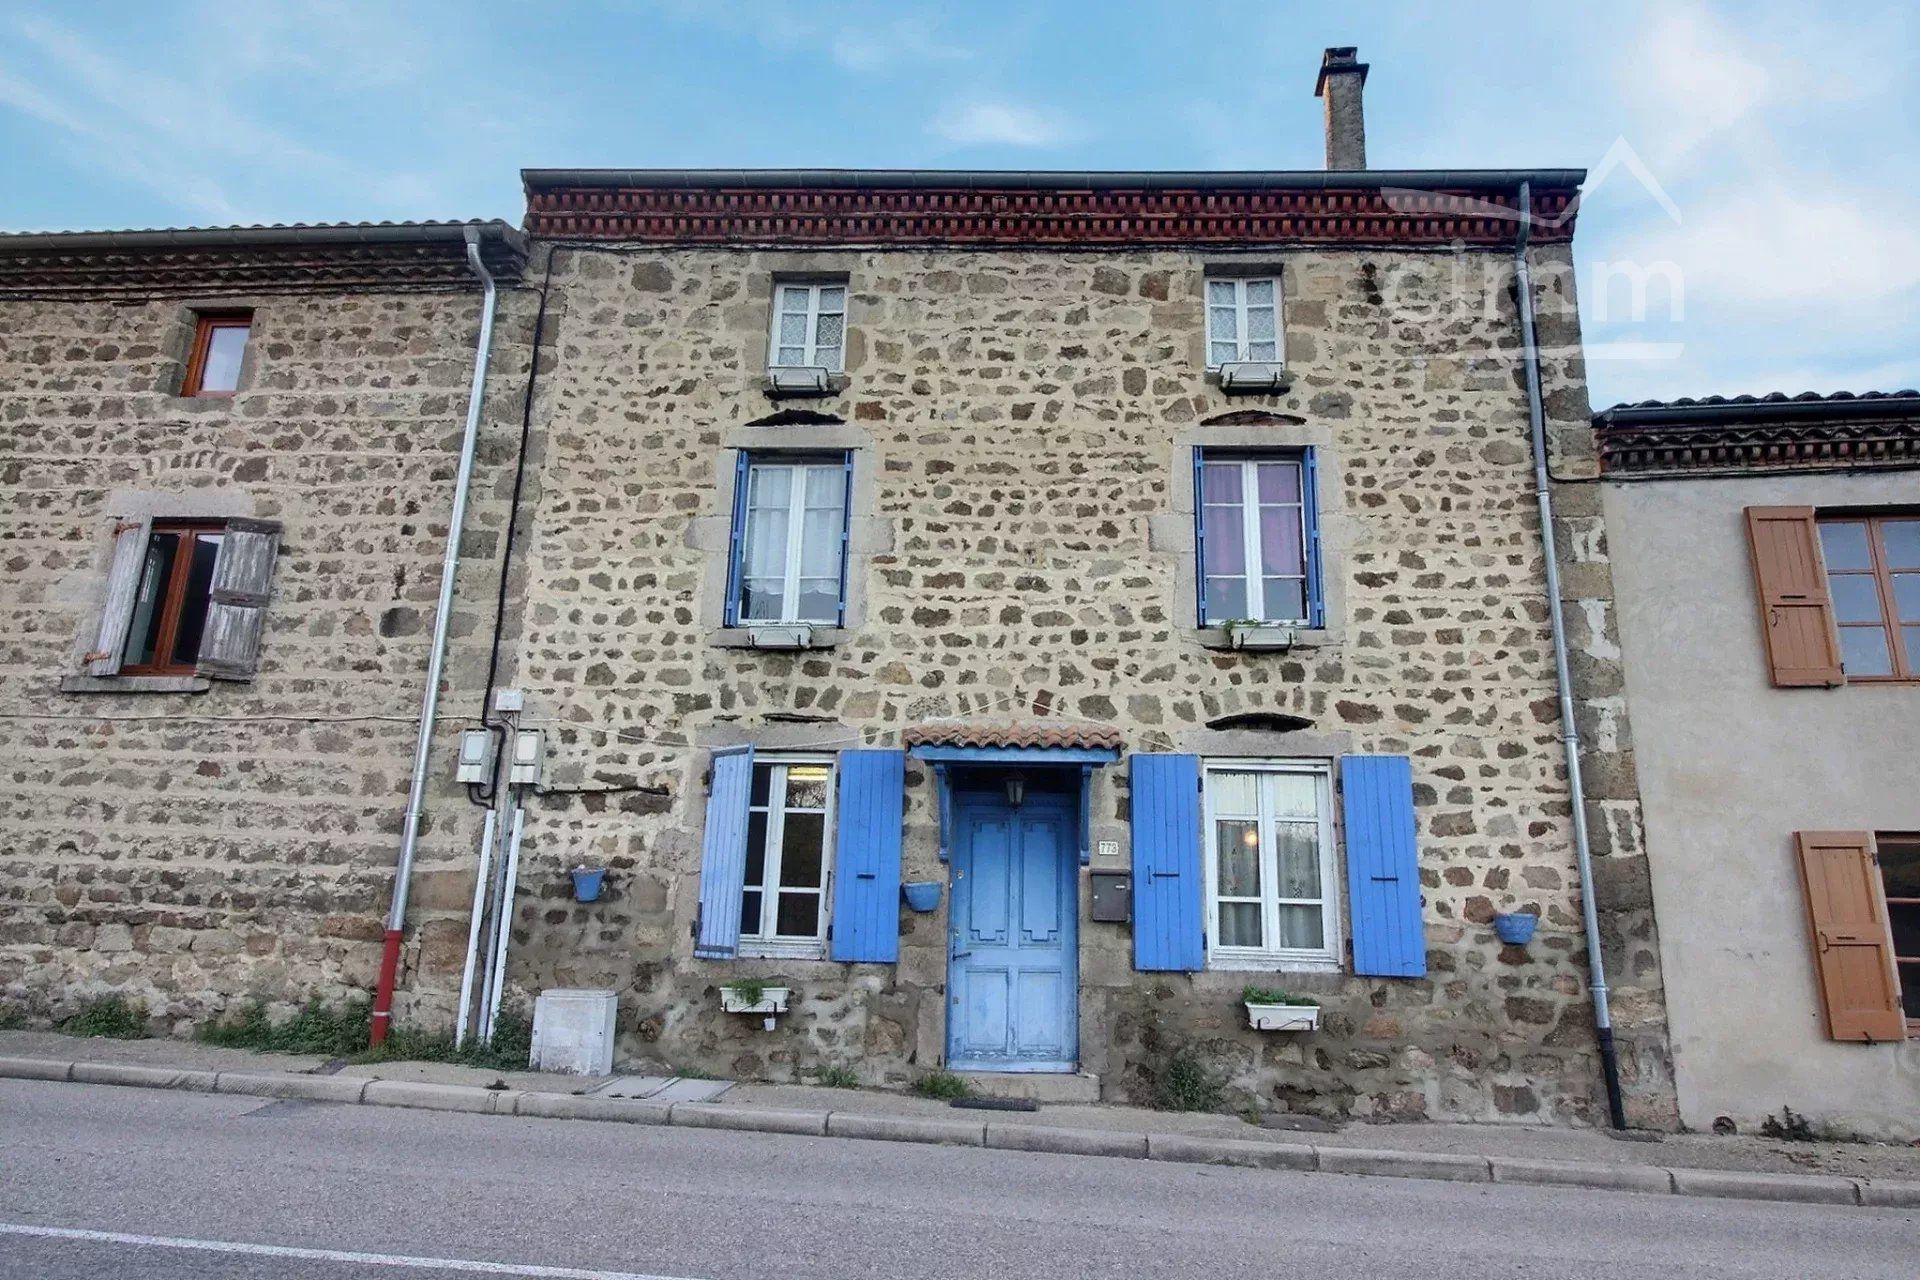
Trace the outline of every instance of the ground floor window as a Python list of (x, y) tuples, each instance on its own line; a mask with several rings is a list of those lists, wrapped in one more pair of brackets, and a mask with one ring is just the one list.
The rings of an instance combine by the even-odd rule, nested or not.
[(1339, 945), (1329, 769), (1321, 762), (1209, 760), (1203, 778), (1206, 837), (1206, 905), (1209, 967), (1231, 969), (1282, 968), (1337, 969)]
[(829, 920), (829, 887), (833, 849), (835, 770), (831, 756), (762, 756), (755, 758), (749, 796), (747, 843), (741, 910), (740, 955), (819, 959), (826, 954)]
[(1879, 833), (1876, 841), (1879, 865), (1887, 904), (1889, 925), (1903, 1013), (1907, 1021), (1909, 1034), (1920, 1035), (1920, 834)]

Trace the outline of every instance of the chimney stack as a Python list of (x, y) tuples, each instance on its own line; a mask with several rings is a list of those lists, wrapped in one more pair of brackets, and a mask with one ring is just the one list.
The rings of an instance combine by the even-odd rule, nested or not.
[(1326, 168), (1334, 171), (1363, 170), (1367, 167), (1362, 94), (1369, 65), (1356, 61), (1356, 47), (1330, 47), (1325, 50), (1316, 82), (1315, 95), (1325, 100)]

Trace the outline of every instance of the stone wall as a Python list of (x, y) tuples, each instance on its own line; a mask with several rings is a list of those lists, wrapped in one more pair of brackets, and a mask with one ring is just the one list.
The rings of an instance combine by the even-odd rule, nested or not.
[[(241, 391), (229, 400), (176, 396), (193, 326), (191, 300), (0, 301), (0, 553), (4, 558), (0, 658), (0, 1002), (57, 1018), (109, 990), (146, 1001), (157, 1030), (178, 1030), (257, 995), (277, 1004), (347, 996), (373, 985), (406, 790), (479, 314), (478, 292), (270, 294), (208, 302), (256, 309)], [(130, 508), (279, 519), (286, 525), (257, 679), (190, 693), (62, 692), (91, 642), (104, 588), (112, 518)], [(490, 635), (497, 554), (519, 425), (532, 306), (509, 293), (497, 336), (496, 391), (481, 450), (449, 670), (446, 732), (477, 709)], [(467, 806), (439, 754), (406, 976), (425, 964), (430, 995), (419, 1016), (444, 1020), (457, 979), (479, 810)]]
[[(1082, 921), (1082, 1059), (1112, 1098), (1141, 1096), (1168, 1053), (1188, 1045), (1229, 1077), (1234, 1104), (1384, 1119), (1461, 1118), (1591, 1122), (1601, 1114), (1517, 338), (1501, 253), (1286, 252), (1288, 393), (1230, 401), (1202, 376), (1202, 255), (1177, 253), (636, 251), (554, 248), (553, 362), (534, 398), (537, 457), (524, 630), (512, 678), (528, 691), (527, 723), (549, 729), (550, 792), (535, 797), (524, 852), (514, 975), (524, 986), (595, 985), (620, 991), (624, 1052), (721, 1073), (789, 1079), (837, 1062), (872, 1080), (902, 1080), (939, 1063), (944, 1027), (945, 915), (904, 916), (898, 967), (786, 961), (701, 962), (690, 957), (708, 747), (896, 745), (905, 726), (937, 716), (1066, 716), (1120, 726), (1131, 749), (1303, 755), (1401, 751), (1413, 756), (1431, 976), (1417, 981), (1288, 975), (1288, 985), (1325, 995), (1327, 1027), (1306, 1039), (1248, 1033), (1234, 1001), (1248, 973), (1135, 974), (1126, 927)], [(860, 614), (830, 648), (795, 655), (719, 645), (710, 626), (733, 449), (774, 431), (855, 440), (872, 482), (857, 525)], [(1282, 656), (1223, 653), (1193, 626), (1181, 533), (1192, 501), (1187, 449), (1260, 439), (1319, 445), (1334, 615), (1309, 644)], [(1593, 741), (1595, 835), (1626, 874), (1602, 877), (1635, 1119), (1667, 1124), (1672, 1110), (1658, 967), (1638, 859), (1639, 827), (1597, 506), (1567, 485), (1562, 532), (1586, 728)], [(759, 387), (774, 272), (848, 272), (852, 282), (847, 392), (810, 406), (846, 426), (754, 426), (778, 409)], [(1555, 441), (1576, 472), (1582, 464), (1587, 407), (1569, 288), (1550, 272), (1547, 376)], [(795, 1009), (774, 1032), (718, 1012), (717, 984), (747, 974), (781, 975), (796, 989)], [(936, 859), (932, 779), (909, 767), (908, 878), (946, 878)], [(1124, 768), (1096, 773), (1095, 835), (1126, 844)], [(1313, 721), (1294, 736), (1212, 731), (1207, 720), (1266, 709)], [(1511, 908), (1541, 913), (1540, 937), (1526, 950), (1498, 945), (1490, 917)], [(582, 861), (613, 868), (606, 899), (572, 903), (564, 869)]]

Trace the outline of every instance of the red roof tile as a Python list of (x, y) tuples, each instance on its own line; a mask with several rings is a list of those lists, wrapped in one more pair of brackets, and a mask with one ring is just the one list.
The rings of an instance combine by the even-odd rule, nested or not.
[(1119, 750), (1123, 743), (1122, 731), (1116, 727), (1081, 723), (1026, 722), (993, 722), (954, 719), (928, 722), (910, 727), (905, 731), (904, 740), (908, 746), (988, 747), (993, 748), (1063, 748)]

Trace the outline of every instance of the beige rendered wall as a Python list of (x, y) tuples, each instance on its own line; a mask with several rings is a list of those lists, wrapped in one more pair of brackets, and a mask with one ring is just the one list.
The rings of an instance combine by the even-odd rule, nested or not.
[(1769, 683), (1742, 512), (1751, 505), (1872, 506), (1920, 501), (1920, 479), (1910, 472), (1609, 483), (1604, 494), (1682, 1118), (1699, 1129), (1726, 1115), (1747, 1131), (1786, 1105), (1835, 1130), (1900, 1139), (1920, 1137), (1920, 1044), (1845, 1045), (1826, 1039), (1793, 843), (1794, 831), (1817, 829), (1920, 830), (1920, 686), (1861, 684), (1834, 689), (1776, 689)]

